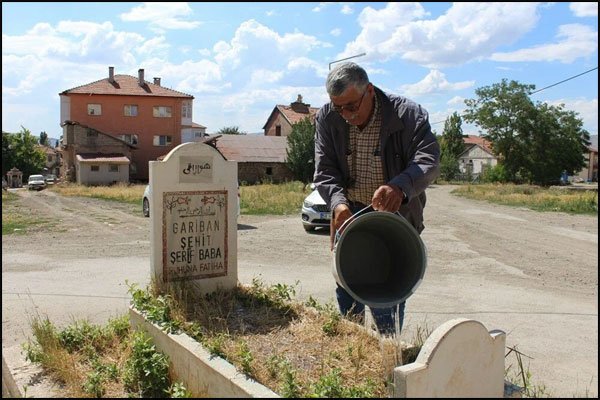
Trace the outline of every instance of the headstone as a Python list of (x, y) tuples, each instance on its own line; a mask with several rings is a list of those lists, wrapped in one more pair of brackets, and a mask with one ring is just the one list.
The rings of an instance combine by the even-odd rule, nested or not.
[(237, 174), (237, 162), (225, 160), (221, 153), (213, 147), (203, 143), (191, 142), (178, 145), (161, 161), (150, 161), (149, 166), (149, 182), (151, 186), (150, 213), (151, 235), (151, 265), (154, 281), (163, 288), (167, 283), (182, 281), (191, 283), (201, 293), (209, 293), (219, 288), (230, 289), (237, 285), (237, 204), (238, 189)]
[(408, 398), (419, 397), (424, 398), (445, 397), (478, 398), (489, 397), (502, 398), (504, 394), (504, 367), (505, 333), (500, 330), (488, 331), (480, 321), (458, 318), (446, 322), (432, 332), (423, 345), (415, 362), (398, 367), (394, 371), (395, 388), (393, 397)]

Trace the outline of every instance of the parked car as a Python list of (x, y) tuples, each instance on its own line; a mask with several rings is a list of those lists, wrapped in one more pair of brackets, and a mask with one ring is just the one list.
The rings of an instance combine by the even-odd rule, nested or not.
[(55, 174), (49, 174), (45, 175), (45, 180), (48, 185), (50, 185), (56, 183), (57, 178)]
[(331, 213), (327, 205), (313, 185), (311, 185), (312, 192), (304, 199), (301, 213), (302, 223), (304, 228), (307, 232), (314, 231), (317, 227), (330, 228)]
[(30, 175), (28, 179), (28, 190), (38, 190), (38, 191), (43, 189), (46, 188), (46, 183), (44, 178), (43, 175)]
[[(143, 195), (142, 202), (142, 209), (144, 217), (149, 217), (150, 215), (150, 200), (152, 193), (150, 185), (146, 185)], [(238, 187), (237, 210), (237, 215), (239, 218), (240, 212), (240, 202), (239, 185)]]

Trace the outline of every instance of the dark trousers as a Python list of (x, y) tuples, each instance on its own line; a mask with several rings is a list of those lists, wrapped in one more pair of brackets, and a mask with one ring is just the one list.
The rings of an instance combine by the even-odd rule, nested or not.
[[(405, 301), (396, 306), (385, 308), (371, 308), (372, 315), (380, 334), (391, 335), (396, 333), (395, 320), (396, 314), (398, 317), (398, 335), (401, 331), (404, 317)], [(336, 296), (341, 314), (364, 319), (365, 305), (353, 299), (351, 295), (342, 287), (338, 283), (336, 290)]]

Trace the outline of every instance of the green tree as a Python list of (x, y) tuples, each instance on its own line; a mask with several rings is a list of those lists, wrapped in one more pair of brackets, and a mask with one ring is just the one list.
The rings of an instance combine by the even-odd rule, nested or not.
[(242, 132), (240, 131), (238, 126), (233, 126), (231, 127), (224, 127), (220, 129), (217, 133), (223, 135), (223, 134), (238, 135), (244, 135), (248, 134), (246, 132)]
[(462, 122), (461, 118), (457, 112), (455, 112), (446, 119), (443, 132), (439, 139), (441, 152), (440, 163), (440, 174), (443, 179), (449, 181), (455, 178), (459, 173), (459, 157), (463, 152), (465, 148), (463, 139)]
[(475, 123), (486, 131), (483, 137), (492, 143), (492, 149), (502, 165), (509, 181), (518, 183), (524, 181), (545, 185), (553, 183), (560, 175), (560, 171), (565, 170), (571, 173), (578, 172), (585, 164), (584, 152), (589, 142), (589, 133), (582, 128), (583, 124), (574, 112), (565, 111), (562, 105), (557, 107), (541, 103), (534, 104), (528, 96), (535, 89), (535, 85), (525, 85), (504, 79), (501, 83), (475, 90), (478, 99), (465, 99), (467, 109), (464, 114), (465, 121)]
[(39, 139), (32, 135), (30, 131), (21, 126), (22, 131), (15, 133), (2, 132), (2, 171), (3, 175), (8, 171), (14, 167), (20, 170), (23, 174), (24, 179), (33, 174), (40, 174), (45, 165), (46, 155), (42, 150), (36, 147)]
[(39, 142), (41, 146), (42, 145), (48, 146), (49, 144), (48, 140), (48, 136), (46, 132), (44, 131), (43, 130), (40, 134)]
[(295, 179), (299, 180), (305, 183), (312, 182), (315, 169), (315, 162), (314, 157), (315, 145), (314, 141), (315, 137), (315, 126), (308, 117), (292, 125), (292, 130), (290, 134), (287, 138), (288, 145), (286, 151), (286, 163), (294, 175)]

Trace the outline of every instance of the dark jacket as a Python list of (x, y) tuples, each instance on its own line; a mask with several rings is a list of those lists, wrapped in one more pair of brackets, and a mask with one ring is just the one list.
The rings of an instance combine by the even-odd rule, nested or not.
[[(387, 94), (375, 87), (375, 92), (381, 108), (382, 118), (382, 130), (380, 138), (380, 151), (385, 181), (400, 187), (406, 196), (399, 211), (420, 233), (423, 229), (423, 211), (426, 201), (425, 189), (439, 174), (440, 149), (435, 136), (431, 131), (427, 111), (414, 102), (404, 97)], [(342, 116), (333, 110), (329, 103), (322, 107), (316, 115), (315, 158), (315, 171), (314, 182), (319, 192), (332, 211), (341, 203), (348, 204), (346, 188), (351, 178), (346, 156), (349, 146), (349, 126)]]

